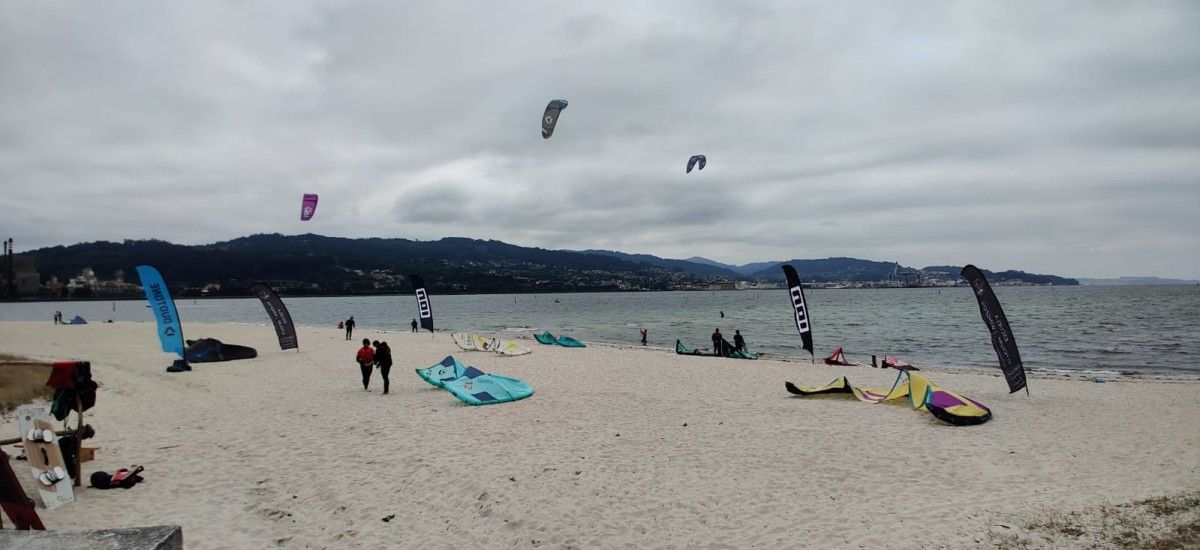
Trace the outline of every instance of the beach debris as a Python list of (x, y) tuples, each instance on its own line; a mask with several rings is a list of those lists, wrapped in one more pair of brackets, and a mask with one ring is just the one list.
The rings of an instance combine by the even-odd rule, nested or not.
[(394, 519), (396, 514), (390, 514), (380, 519), (384, 522), (389, 522), (393, 519)]
[(688, 423), (686, 422), (681, 426), (686, 427), (688, 426)]
[(508, 478), (510, 482), (514, 482), (516, 481), (515, 476), (509, 476)]

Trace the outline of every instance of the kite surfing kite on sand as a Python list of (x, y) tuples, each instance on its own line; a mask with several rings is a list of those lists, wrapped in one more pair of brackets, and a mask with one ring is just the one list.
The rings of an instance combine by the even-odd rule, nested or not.
[(302, 200), (301, 215), (300, 219), (303, 221), (308, 221), (314, 216), (318, 201), (318, 194), (304, 194)]
[(891, 389), (883, 388), (864, 388), (851, 385), (846, 377), (841, 377), (823, 386), (797, 386), (790, 382), (785, 382), (785, 387), (788, 392), (801, 397), (830, 394), (852, 394), (861, 401), (874, 404), (905, 398), (913, 409), (927, 411), (941, 421), (955, 425), (970, 425), (981, 424), (991, 419), (991, 411), (984, 405), (954, 392), (937, 387), (927, 377), (907, 371), (900, 371)]
[(533, 351), (510, 341), (487, 337), (472, 333), (455, 332), (451, 335), (452, 339), (459, 348), (465, 351), (482, 351), (493, 352), (507, 356), (514, 356), (527, 354)]
[(544, 139), (549, 139), (553, 134), (559, 117), (561, 113), (567, 106), (568, 102), (562, 99), (556, 99), (549, 102), (544, 112), (541, 122), (542, 135)]
[(496, 404), (520, 400), (531, 396), (534, 392), (532, 387), (522, 380), (483, 372), (471, 366), (464, 365), (452, 356), (448, 356), (439, 363), (424, 369), (414, 369), (417, 375), (433, 386), (447, 390), (458, 399), (470, 405), (483, 405)]

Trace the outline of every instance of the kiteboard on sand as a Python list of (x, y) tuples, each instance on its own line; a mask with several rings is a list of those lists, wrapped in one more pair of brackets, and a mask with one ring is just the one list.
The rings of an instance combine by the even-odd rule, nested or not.
[(50, 416), (44, 406), (34, 405), (22, 405), (17, 408), (19, 432), (24, 443), (26, 457), (42, 499), (48, 509), (53, 510), (64, 504), (74, 502), (73, 483), (67, 465), (62, 455)]

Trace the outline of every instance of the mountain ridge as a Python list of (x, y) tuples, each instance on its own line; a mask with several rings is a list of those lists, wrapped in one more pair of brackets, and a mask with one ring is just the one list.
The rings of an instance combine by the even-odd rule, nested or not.
[[(43, 283), (54, 277), (64, 281), (91, 267), (100, 280), (114, 276), (118, 270), (132, 277), (136, 264), (154, 264), (174, 287), (221, 287), (217, 294), (242, 294), (252, 281), (265, 280), (290, 294), (387, 293), (410, 291), (406, 278), (409, 273), (422, 273), (432, 292), (535, 292), (696, 289), (720, 281), (782, 281), (781, 262), (757, 262), (734, 267), (697, 256), (687, 260), (603, 250), (570, 251), (521, 246), (495, 240), (449, 237), (429, 241), (376, 237), (362, 238), (332, 237), (314, 234), (257, 234), (201, 245), (181, 245), (159, 240), (100, 241), (41, 248), (18, 255), (33, 258)], [(795, 259), (788, 262), (797, 267), (806, 282), (880, 282), (897, 270), (916, 271), (896, 263), (844, 257), (818, 259)], [(996, 274), (1035, 284), (1076, 284), (1070, 279), (1004, 270)], [(958, 266), (932, 266), (928, 269), (953, 280), (957, 278)]]

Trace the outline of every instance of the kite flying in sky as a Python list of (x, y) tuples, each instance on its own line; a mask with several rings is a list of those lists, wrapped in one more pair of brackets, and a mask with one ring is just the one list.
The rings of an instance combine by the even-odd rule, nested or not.
[(686, 169), (686, 172), (689, 173), (698, 165), (698, 170), (703, 170), (706, 165), (706, 157), (703, 155), (695, 155), (689, 158)]
[(315, 213), (315, 210), (317, 206), (318, 198), (318, 194), (304, 194), (302, 201), (301, 218), (302, 221), (307, 221), (311, 219)]
[(566, 108), (568, 104), (567, 100), (556, 99), (549, 102), (542, 118), (542, 134), (544, 139), (548, 139), (552, 136), (558, 119), (562, 110)]

